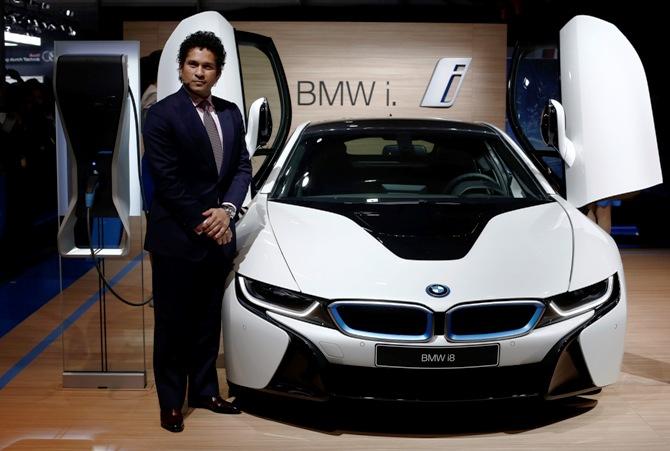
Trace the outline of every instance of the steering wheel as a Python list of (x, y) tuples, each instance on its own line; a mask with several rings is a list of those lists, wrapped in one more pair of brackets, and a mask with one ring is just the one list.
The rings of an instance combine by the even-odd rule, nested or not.
[(451, 180), (445, 187), (442, 192), (446, 194), (453, 194), (459, 196), (473, 189), (486, 189), (503, 196), (507, 194), (493, 178), (485, 174), (474, 172), (470, 172), (460, 175)]

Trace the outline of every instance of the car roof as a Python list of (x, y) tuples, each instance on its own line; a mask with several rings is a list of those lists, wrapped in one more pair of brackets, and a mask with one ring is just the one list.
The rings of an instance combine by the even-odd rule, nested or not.
[(329, 134), (335, 132), (371, 130), (380, 131), (386, 130), (391, 131), (401, 129), (413, 129), (427, 131), (431, 130), (438, 131), (452, 131), (464, 133), (485, 134), (496, 135), (495, 131), (487, 125), (474, 123), (456, 121), (436, 118), (372, 118), (368, 119), (346, 119), (334, 121), (325, 121), (309, 123), (304, 132), (310, 135), (316, 135)]

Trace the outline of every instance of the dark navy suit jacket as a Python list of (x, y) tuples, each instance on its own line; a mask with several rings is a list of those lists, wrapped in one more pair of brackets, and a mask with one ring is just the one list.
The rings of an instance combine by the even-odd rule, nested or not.
[(143, 132), (145, 151), (145, 158), (153, 186), (153, 190), (144, 248), (152, 253), (198, 261), (213, 252), (230, 261), (235, 255), (235, 231), (232, 223), (233, 240), (225, 246), (220, 246), (212, 239), (204, 235), (198, 235), (193, 231), (204, 219), (203, 212), (224, 202), (232, 203), (239, 211), (244, 200), (251, 180), (251, 166), (245, 142), (244, 124), (239, 110), (235, 104), (213, 96), (213, 105), (222, 128), (224, 153), (221, 171), (217, 172), (212, 149), (205, 127), (196, 110), (187, 91), (183, 88), (157, 103), (148, 112)]

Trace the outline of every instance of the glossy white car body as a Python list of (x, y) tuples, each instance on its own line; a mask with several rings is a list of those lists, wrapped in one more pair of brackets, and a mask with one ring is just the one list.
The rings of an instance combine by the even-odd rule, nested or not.
[[(662, 181), (645, 73), (634, 50), (615, 26), (591, 17), (579, 16), (561, 30), (562, 115), (559, 119), (559, 150), (566, 160), (567, 200), (560, 197), (510, 138), (492, 126), (476, 125), (504, 140), (543, 191), (543, 202), (490, 215), (465, 253), (454, 258), (411, 259), (389, 249), (357, 220), (334, 211), (278, 201), (274, 188), (302, 134), (322, 125), (301, 124), (282, 151), (262, 189), (257, 193), (237, 227), (238, 257), (224, 297), (223, 324), (227, 377), (231, 388), (241, 387), (317, 399), (340, 397), (416, 400), (484, 399), (535, 396), (552, 399), (592, 391), (617, 381), (623, 354), (626, 319), (625, 283), (620, 256), (613, 240), (575, 208), (605, 197), (650, 187)], [(507, 308), (508, 303), (535, 309), (524, 327), (495, 332), (460, 335), (451, 331), (461, 308), (491, 308), (488, 318), (495, 323), (495, 308)], [(382, 315), (395, 311), (427, 316), (426, 334), (395, 334), (353, 326), (339, 314), (360, 304)], [(246, 280), (317, 301), (305, 308), (289, 308), (253, 294)], [(560, 300), (590, 286), (599, 297), (562, 305)], [(435, 283), (448, 288), (446, 297), (435, 297), (428, 292)], [(321, 322), (307, 320), (321, 308)], [(476, 348), (486, 350), (486, 357), (476, 356)], [(331, 125), (346, 128), (345, 122)]]
[[(564, 321), (513, 333), (510, 337), (460, 340), (438, 330), (418, 339), (377, 335), (371, 331), (351, 330), (336, 321), (336, 327), (326, 327), (304, 321), (299, 313), (265, 303), (251, 294), (242, 283), (230, 283), (224, 298), (224, 335), (227, 377), (231, 385), (323, 399), (332, 396), (391, 399), (441, 400), (531, 396), (559, 397), (592, 390), (616, 382), (622, 358), (626, 319), (625, 284), (618, 250), (612, 238), (549, 188), (548, 202), (492, 216), (468, 252), (461, 258), (446, 260), (415, 260), (396, 255), (357, 222), (335, 212), (268, 199), (268, 193), (259, 192), (237, 227), (239, 251), (236, 268), (238, 276), (334, 302), (350, 301), (376, 304), (382, 309), (400, 305), (418, 305), (438, 317), (459, 307), (488, 302), (545, 301), (553, 296), (589, 286), (616, 274), (621, 284), (620, 296), (605, 313), (590, 307)], [(433, 397), (402, 382), (420, 382), (423, 371), (429, 384), (437, 371), (443, 372), (444, 386), (454, 388), (449, 377), (479, 380), (475, 368), (382, 368), (377, 357), (377, 347), (392, 345), (413, 347), (426, 352), (490, 344), (500, 346), (494, 369), (512, 368), (542, 380), (541, 384), (499, 386), (512, 375), (494, 373), (487, 367), (482, 374), (499, 380), (485, 389), (441, 392), (435, 388)], [(562, 374), (554, 375), (557, 363), (572, 342), (584, 360), (571, 377), (578, 376), (586, 382), (562, 391), (560, 385), (570, 386), (572, 379), (561, 380)], [(355, 379), (374, 378), (374, 373), (361, 374), (362, 368), (378, 371), (380, 380), (396, 379), (396, 390), (375, 390), (379, 385), (366, 380), (357, 391)], [(321, 371), (336, 374), (341, 379), (352, 379), (352, 386), (332, 382), (333, 375), (325, 375), (315, 385), (308, 374)], [(450, 295), (440, 298), (429, 295), (426, 288), (435, 282), (449, 287)], [(290, 348), (301, 341), (312, 357), (294, 356), (301, 353)], [(293, 365), (300, 374), (295, 380), (287, 380), (287, 366)], [(262, 312), (247, 307), (269, 307)]]

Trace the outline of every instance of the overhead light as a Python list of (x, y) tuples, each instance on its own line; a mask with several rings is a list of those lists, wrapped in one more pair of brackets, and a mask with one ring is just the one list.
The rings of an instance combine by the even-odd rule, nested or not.
[(16, 46), (19, 44), (7, 42), (6, 41), (5, 46), (8, 47), (12, 46)]
[(18, 44), (32, 45), (37, 46), (41, 46), (41, 38), (33, 36), (14, 33), (6, 31), (4, 33), (4, 40), (7, 45), (11, 43)]
[(65, 16), (69, 17), (73, 17), (74, 15), (74, 11), (72, 10), (67, 9), (65, 12)]
[(73, 37), (77, 35), (76, 30), (74, 30), (71, 26), (69, 27), (68, 28), (68, 35)]

